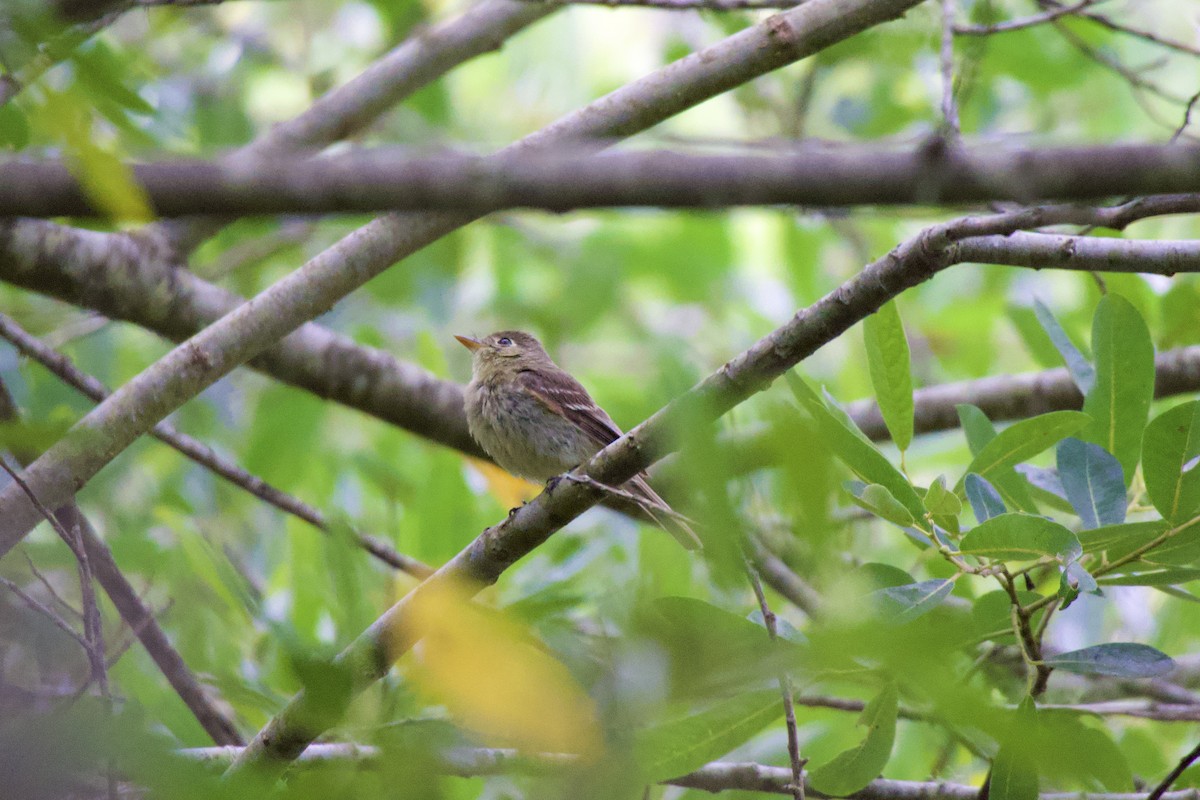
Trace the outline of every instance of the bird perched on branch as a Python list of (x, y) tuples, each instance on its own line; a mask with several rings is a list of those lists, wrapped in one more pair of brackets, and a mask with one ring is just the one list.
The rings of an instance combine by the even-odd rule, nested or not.
[[(471, 434), (502, 468), (516, 475), (543, 483), (577, 467), (623, 434), (620, 429), (577, 380), (555, 364), (535, 337), (523, 331), (500, 331), (481, 339), (462, 336), (454, 337), (473, 353), (473, 375), (465, 394), (467, 420)], [(606, 504), (667, 529), (686, 549), (699, 549), (702, 544), (684, 517), (673, 510), (648, 484), (643, 473), (638, 475), (618, 489), (610, 489)]]

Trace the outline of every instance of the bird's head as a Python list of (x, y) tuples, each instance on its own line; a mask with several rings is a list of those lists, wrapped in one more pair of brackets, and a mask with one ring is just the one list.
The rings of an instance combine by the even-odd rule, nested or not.
[(514, 372), (524, 368), (542, 366), (553, 363), (540, 342), (529, 333), (513, 330), (497, 331), (483, 338), (478, 338), (456, 335), (456, 339), (473, 353), (473, 366), (476, 371), (491, 368)]

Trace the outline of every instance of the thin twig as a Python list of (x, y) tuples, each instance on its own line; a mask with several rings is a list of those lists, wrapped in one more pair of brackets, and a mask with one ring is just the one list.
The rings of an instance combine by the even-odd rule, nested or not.
[(953, 30), (955, 34), (971, 36), (985, 36), (1019, 30), (1047, 23), (1067, 15), (1073, 14), (1094, 4), (1097, 0), (1082, 0), (1070, 6), (1057, 7), (1042, 13), (1004, 22), (987, 25), (956, 25)]
[(796, 573), (777, 555), (773, 552), (756, 536), (749, 536), (747, 542), (754, 566), (763, 579), (777, 592), (810, 617), (816, 617), (820, 612), (821, 598), (814, 588)]
[(1043, 663), (1040, 642), (1030, 626), (1030, 621), (1033, 613), (1022, 605), (1016, 592), (1015, 579), (1003, 567), (995, 576), (1009, 596), (1012, 614), (1013, 630), (1017, 637), (1023, 658), (1029, 670), (1029, 695), (1035, 698), (1044, 693), (1052, 669)]
[(1167, 91), (1157, 84), (1145, 78), (1132, 68), (1128, 67), (1119, 60), (1093, 47), (1058, 20), (1051, 23), (1062, 36), (1084, 56), (1119, 75), (1133, 87), (1145, 90), (1167, 101), (1181, 105), (1185, 104), (1186, 100)]
[(1079, 13), (1080, 18), (1089, 20), (1116, 32), (1146, 41), (1164, 48), (1195, 57), (1200, 57), (1200, 49), (1174, 40), (1165, 38), (1155, 33), (1116, 22), (1104, 15), (1093, 12)]
[(24, 493), (57, 533), (75, 556), (79, 574), (83, 611), (85, 648), (91, 667), (91, 680), (97, 681), (104, 696), (108, 696), (107, 670), (105, 666), (102, 628), (89, 561), (76, 531), (69, 531), (40, 500), (17, 471), (13, 470), (4, 458), (0, 456), (0, 466)]
[(954, 58), (954, 40), (955, 28), (954, 23), (957, 11), (957, 0), (942, 0), (941, 5), (942, 25), (940, 55), (940, 62), (942, 85), (942, 100), (941, 107), (944, 130), (952, 139), (957, 139), (960, 134), (960, 122), (955, 97)]
[(1161, 783), (1154, 788), (1147, 797), (1147, 800), (1160, 800), (1170, 787), (1188, 767), (1200, 757), (1200, 744), (1198, 744), (1191, 751), (1184, 756), (1164, 779)]
[(82, 613), (76, 609), (64, 598), (60, 595), (50, 581), (42, 574), (26, 551), (23, 548), (21, 552), (25, 560), (28, 567), (33, 575), (40, 582), (55, 601), (65, 610), (77, 619), (82, 620)]
[(71, 548), (76, 554), (77, 569), (79, 578), (85, 635), (90, 644), (89, 655), (92, 661), (93, 679), (97, 681), (103, 697), (107, 700), (110, 696), (102, 619), (96, 595), (93, 574), (89, 558), (82, 541), (82, 536), (77, 523), (69, 529), (60, 523), (56, 528), (70, 537)]
[(174, 606), (174, 600), (170, 599), (159, 611), (151, 611), (140, 621), (134, 626), (123, 620), (124, 624), (129, 630), (129, 635), (111, 650), (107, 658), (106, 664), (110, 670), (141, 636), (143, 632), (149, 625), (157, 623), (157, 618)]
[[(794, 690), (791, 678), (785, 670), (780, 670), (778, 681), (784, 707), (789, 759), (792, 772), (792, 781), (789, 787), (794, 800), (805, 800), (805, 791), (803, 770), (808, 759), (801, 758), (793, 698)], [(777, 620), (769, 606), (758, 575), (749, 555), (743, 554), (743, 564), (763, 616), (764, 624), (772, 641), (778, 641)]]
[(42, 603), (27, 593), (16, 583), (0, 575), (0, 584), (18, 597), (30, 608), (44, 615), (57, 627), (77, 642), (83, 649), (86, 654), (90, 646), (83, 636), (76, 631), (60, 616), (51, 608)]
[(1197, 103), (1200, 102), (1200, 91), (1196, 91), (1188, 100), (1184, 113), (1182, 121), (1171, 137), (1170, 142), (1174, 143), (1183, 136), (1187, 128), (1190, 126), (1192, 113)]

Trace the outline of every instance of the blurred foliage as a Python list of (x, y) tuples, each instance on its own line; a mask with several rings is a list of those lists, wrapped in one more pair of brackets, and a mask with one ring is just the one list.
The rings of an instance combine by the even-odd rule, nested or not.
[[(240, 370), (177, 412), (177, 425), (335, 520), (330, 536), (279, 513), (152, 441), (133, 446), (79, 493), (83, 508), (190, 667), (249, 737), (301, 690), (318, 698), (330, 739), (379, 747), (374, 762), (305, 764), (277, 792), (290, 797), (623, 797), (717, 759), (788, 763), (776, 677), (789, 671), (800, 694), (861, 701), (863, 712), (799, 706), (799, 738), (818, 787), (850, 793), (875, 777), (979, 782), (994, 759), (994, 800), (1042, 791), (1123, 790), (1158, 781), (1192, 743), (1184, 726), (1042, 708), (1114, 696), (1125, 680), (1164, 673), (1173, 657), (1200, 652), (1199, 402), (1190, 397), (1150, 400), (1152, 352), (1200, 342), (1200, 278), (1067, 274), (964, 264), (905, 294), (869, 325), (822, 348), (793, 377), (729, 413), (716, 431), (686, 427), (671, 500), (708, 527), (711, 546), (693, 559), (658, 532), (598, 509), (558, 533), (470, 604), (455, 596), (431, 598), (415, 621), (427, 644), (347, 705), (354, 679), (333, 657), (415, 584), (355, 548), (350, 531), (370, 532), (437, 567), (537, 488), (363, 415)], [(529, 328), (627, 429), (916, 231), (961, 209), (834, 210), (744, 209), (728, 212), (597, 211), (564, 215), (506, 212), (467, 227), (399, 263), (321, 318), (320, 323), (461, 383), (470, 366), (451, 334)], [(356, 75), (398, 42), (460, 9), (447, 3), (282, 0), (129, 11), (90, 39), (46, 15), (47, 4), (21, 0), (0, 8), (0, 66), (30, 84), (0, 108), (0, 150), (30, 156), (65, 156), (119, 223), (86, 223), (111, 231), (147, 213), (121, 165), (126, 158), (218, 154), (246, 143)], [(113, 702), (97, 699), (75, 642), (8, 592), (0, 595), (0, 785), (17, 797), (52, 797), (111, 768), (160, 797), (259, 797), (264, 786), (219, 780), (220, 769), (176, 754), (211, 742), (138, 643), (103, 598)], [(467, 147), (486, 152), (763, 16), (581, 7), (562, 10), (425, 88), (355, 136), (355, 142)], [(1081, 18), (956, 42), (957, 94), (965, 137), (986, 143), (1165, 141), (1180, 127), (1195, 84), (1195, 56)], [(938, 11), (930, 5), (683, 113), (640, 137), (637, 145), (733, 147), (741, 141), (796, 137), (915, 145), (939, 127)], [(1088, 399), (1085, 407), (997, 425), (976, 408), (961, 407), (962, 430), (912, 437), (910, 387), (1066, 365)], [(199, 275), (247, 296), (262, 290), (363, 223), (361, 218), (237, 220), (203, 245), (189, 264)], [(0, 285), (0, 308), (115, 388), (167, 351), (154, 335)], [(23, 411), (23, 423), (0, 426), (5, 448), (40, 450), (91, 407), (44, 370), (0, 346), (0, 376)], [(773, 641), (745, 577), (738, 537), (755, 535), (821, 595), (823, 614), (810, 620), (768, 587), (781, 635)], [(44, 525), (0, 566), (0, 573), (77, 622), (49, 593), (79, 603), (74, 558)], [(484, 778), (453, 777), (455, 758), (480, 745), (583, 753), (586, 757), (548, 767), (529, 751)], [(1163, 0), (1101, 10), (1123, 24), (1174, 38), (1178, 8)], [(844, 403), (876, 396), (897, 444), (872, 444), (847, 417)], [(1032, 2), (976, 0), (959, 3), (962, 23), (985, 24), (1035, 13)], [(1141, 238), (1196, 238), (1194, 218), (1140, 221), (1131, 232)], [(754, 471), (745, 471), (726, 441), (770, 430)], [(1053, 667), (1045, 694), (1031, 700), (1034, 671), (1024, 627)], [(1195, 768), (1175, 785), (1200, 788)], [(58, 62), (30, 73), (41, 52)]]

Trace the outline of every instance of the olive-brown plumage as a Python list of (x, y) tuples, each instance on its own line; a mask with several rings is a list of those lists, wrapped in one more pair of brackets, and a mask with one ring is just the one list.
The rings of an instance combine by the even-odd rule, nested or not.
[[(555, 364), (535, 337), (523, 331), (499, 331), (479, 340), (462, 336), (455, 337), (473, 353), (473, 375), (464, 395), (470, 433), (501, 467), (516, 475), (542, 483), (575, 468), (622, 435), (621, 430), (595, 402), (581, 384)], [(644, 475), (636, 476), (621, 488), (638, 499), (640, 503), (608, 503), (661, 526), (689, 549), (697, 549), (702, 545), (694, 532), (647, 483)]]

